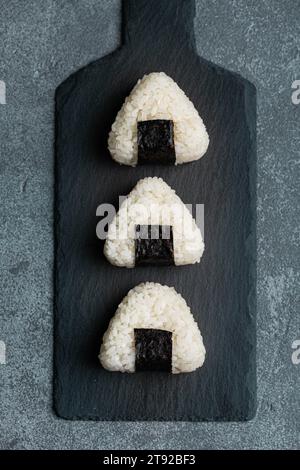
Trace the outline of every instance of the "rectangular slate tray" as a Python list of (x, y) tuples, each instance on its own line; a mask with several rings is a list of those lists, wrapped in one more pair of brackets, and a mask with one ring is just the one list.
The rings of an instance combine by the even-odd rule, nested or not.
[[(69, 419), (114, 420), (248, 420), (255, 414), (256, 392), (255, 259), (256, 253), (255, 236), (256, 112), (256, 93), (253, 85), (239, 76), (201, 59), (196, 52), (193, 33), (194, 0), (130, 0), (123, 3), (123, 28), (124, 46), (112, 54), (89, 65), (67, 79), (56, 91), (56, 105), (55, 310), (54, 402), (56, 413), (61, 417)], [(131, 270), (111, 266), (102, 255), (103, 243), (96, 238), (96, 208), (102, 203), (117, 204), (119, 195), (126, 195), (140, 178), (154, 175), (162, 177), (187, 204), (205, 204), (205, 251), (200, 265), (180, 267), (142, 267)], [(134, 374), (109, 373), (101, 367), (97, 358), (102, 337), (118, 305), (130, 288), (143, 281), (153, 281), (172, 286), (185, 297), (200, 327), (207, 352), (205, 366), (193, 373), (173, 376), (157, 372)], [(172, 77), (192, 100), (206, 124), (210, 138), (209, 151), (200, 161), (175, 167), (147, 166), (133, 168), (119, 165), (112, 160), (107, 149), (108, 132), (124, 100), (140, 77), (152, 71), (163, 71)]]

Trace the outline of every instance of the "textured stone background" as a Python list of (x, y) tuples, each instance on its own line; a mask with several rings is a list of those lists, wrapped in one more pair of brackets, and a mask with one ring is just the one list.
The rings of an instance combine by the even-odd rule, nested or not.
[(69, 422), (56, 418), (52, 411), (53, 196), (53, 136), (54, 91), (57, 85), (79, 67), (110, 52), (120, 44), (120, 0), (29, 0), (25, 2), (0, 0), (0, 79), (7, 83), (7, 105), (0, 105), (0, 254), (0, 339), (7, 343), (7, 365), (0, 365), (0, 448), (8, 449), (87, 448), (103, 449), (150, 448), (298, 448), (300, 415), (299, 392), (299, 367), (291, 363), (291, 343), (300, 337), (299, 304), (299, 258), (297, 240), (300, 201), (298, 195), (300, 139), (299, 130), (300, 107), (291, 103), (291, 83), (300, 77), (300, 0), (197, 0), (196, 35), (199, 54), (246, 77), (256, 84), (258, 91), (258, 407), (256, 419), (246, 424), (224, 423), (107, 423)]

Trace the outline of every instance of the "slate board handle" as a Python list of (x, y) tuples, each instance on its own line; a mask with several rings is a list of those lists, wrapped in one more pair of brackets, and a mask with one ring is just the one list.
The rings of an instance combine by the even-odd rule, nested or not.
[(145, 41), (145, 37), (149, 37), (153, 43), (158, 42), (164, 39), (169, 42), (175, 35), (178, 44), (178, 35), (180, 35), (180, 46), (186, 43), (194, 48), (195, 46), (194, 27), (193, 23), (195, 15), (195, 0), (123, 0), (122, 7), (122, 11), (123, 21), (122, 25), (123, 29), (123, 40), (125, 43), (132, 42), (130, 43), (138, 42), (142, 36)]

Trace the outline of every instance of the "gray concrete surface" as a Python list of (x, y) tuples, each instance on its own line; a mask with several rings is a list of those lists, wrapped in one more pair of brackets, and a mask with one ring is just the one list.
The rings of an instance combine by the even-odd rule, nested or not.
[(300, 139), (299, 129), (300, 107), (291, 102), (291, 83), (300, 77), (300, 0), (197, 0), (196, 35), (199, 54), (223, 66), (240, 73), (255, 83), (258, 90), (258, 407), (256, 419), (245, 424), (229, 423), (105, 423), (69, 422), (56, 418), (52, 411), (52, 406), (53, 196), (53, 137), (54, 90), (60, 82), (79, 67), (112, 51), (120, 44), (120, 0), (25, 0), (0, 0), (0, 80), (6, 81), (7, 105), (0, 105), (0, 254), (0, 340), (5, 341), (7, 350), (6, 365), (0, 365), (0, 449), (104, 449), (171, 448), (182, 449), (219, 448), (299, 448), (299, 379), (300, 365), (291, 364), (292, 342), (300, 337), (299, 304), (299, 261), (298, 238), (300, 202), (298, 194)]

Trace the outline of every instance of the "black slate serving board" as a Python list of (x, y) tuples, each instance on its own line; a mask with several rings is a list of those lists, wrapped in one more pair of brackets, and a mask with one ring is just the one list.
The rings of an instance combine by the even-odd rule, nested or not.
[[(256, 93), (253, 85), (239, 76), (200, 58), (196, 53), (193, 30), (194, 0), (128, 0), (123, 2), (123, 47), (77, 72), (60, 85), (56, 94), (56, 189), (55, 338), (54, 402), (57, 415), (69, 419), (117, 420), (248, 420), (255, 414), (256, 391), (255, 354), (256, 347), (255, 304), (255, 204), (256, 140)], [(205, 203), (205, 251), (200, 265), (180, 267), (142, 267), (131, 270), (111, 266), (102, 255), (103, 243), (96, 238), (96, 207), (105, 202), (117, 204), (119, 195), (126, 195), (141, 177), (159, 175), (175, 190), (186, 204)], [(200, 326), (207, 352), (205, 366), (193, 373), (174, 376), (157, 372), (132, 374), (110, 373), (101, 368), (97, 358), (102, 336), (119, 303), (131, 287), (143, 281), (153, 281), (172, 286), (185, 298)], [(172, 77), (192, 100), (205, 122), (210, 136), (209, 151), (200, 161), (175, 167), (147, 166), (133, 168), (119, 165), (110, 158), (107, 148), (108, 132), (124, 100), (140, 77), (154, 71), (163, 71)]]

